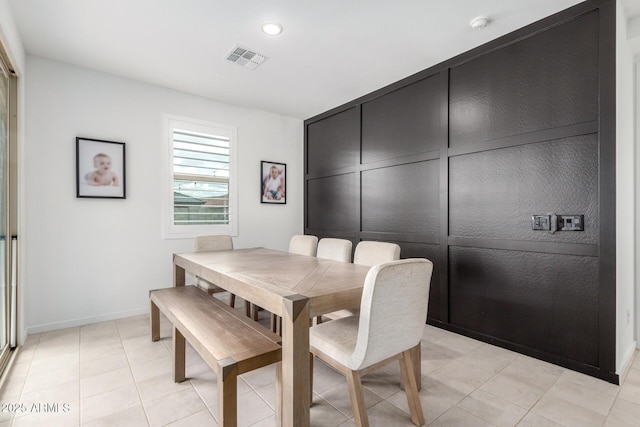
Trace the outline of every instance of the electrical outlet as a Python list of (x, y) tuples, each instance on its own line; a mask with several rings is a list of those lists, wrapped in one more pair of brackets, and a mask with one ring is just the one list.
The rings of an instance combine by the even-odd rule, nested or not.
[(584, 231), (584, 215), (558, 215), (558, 231)]

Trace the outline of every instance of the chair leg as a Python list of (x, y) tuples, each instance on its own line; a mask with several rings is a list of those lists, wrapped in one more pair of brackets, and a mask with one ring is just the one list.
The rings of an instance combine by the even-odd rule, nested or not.
[(230, 294), (229, 302), (229, 306), (233, 308), (235, 307), (236, 294)]
[(251, 316), (250, 316), (254, 321), (258, 321), (260, 307), (254, 304), (251, 304)]
[(422, 381), (421, 376), (422, 369), (421, 366), (421, 343), (418, 343), (415, 347), (409, 350), (411, 355), (414, 375), (416, 382), (418, 392), (421, 390)]
[(309, 403), (310, 401), (310, 408), (313, 404), (313, 380), (314, 374), (313, 376), (314, 357), (313, 353), (309, 353), (310, 358), (310, 362), (309, 367), (310, 367), (309, 382), (310, 398)]
[(360, 377), (359, 373), (356, 371), (349, 371), (346, 375), (349, 388), (352, 409), (354, 416), (354, 420), (357, 427), (368, 427), (369, 425)]
[(249, 301), (245, 300), (244, 302), (245, 314), (247, 317), (251, 317), (251, 304)]
[(425, 422), (414, 372), (412, 357), (412, 350), (403, 351), (403, 357), (399, 360), (401, 370), (402, 382), (404, 385), (412, 422), (417, 426), (421, 426), (425, 424)]
[(270, 321), (270, 327), (272, 331), (273, 332), (281, 336), (282, 336), (282, 318), (272, 313), (271, 312)]

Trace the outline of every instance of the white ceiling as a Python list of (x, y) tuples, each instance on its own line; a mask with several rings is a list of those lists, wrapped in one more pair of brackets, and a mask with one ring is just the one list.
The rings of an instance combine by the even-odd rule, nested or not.
[[(537, 20), (578, 3), (583, 0), (279, 0), (9, 0), (21, 38), (27, 53), (146, 82), (222, 101), (303, 119), (313, 116), (413, 74)], [(255, 70), (245, 69), (222, 59), (236, 43), (268, 56), (268, 60)], [(285, 30), (278, 38), (261, 33), (260, 24), (266, 21), (279, 21)], [(468, 22), (477, 15), (488, 15), (492, 21), (483, 31), (472, 30)], [(621, 0), (629, 8), (640, 8), (640, 0)]]

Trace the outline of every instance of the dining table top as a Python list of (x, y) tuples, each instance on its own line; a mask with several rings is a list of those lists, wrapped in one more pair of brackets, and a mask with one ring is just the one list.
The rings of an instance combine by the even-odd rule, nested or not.
[(250, 248), (225, 251), (187, 253), (174, 255), (174, 264), (241, 297), (260, 304), (260, 306), (278, 315), (282, 315), (282, 298), (308, 298), (310, 315), (315, 316), (347, 307), (355, 307), (359, 306), (365, 279), (370, 267), (263, 248)]

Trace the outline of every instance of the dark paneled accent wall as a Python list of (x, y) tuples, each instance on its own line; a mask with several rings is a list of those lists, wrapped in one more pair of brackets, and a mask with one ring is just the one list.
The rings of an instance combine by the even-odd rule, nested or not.
[[(427, 257), (435, 264), (429, 303), (428, 323), (527, 354), (616, 383), (615, 366), (615, 205), (611, 201), (615, 191), (615, 55), (615, 1), (590, 0), (347, 104), (305, 121), (305, 233), (327, 237), (398, 242), (402, 249), (401, 257)], [(532, 214), (584, 214), (585, 231), (560, 231), (553, 233), (531, 230)]]

